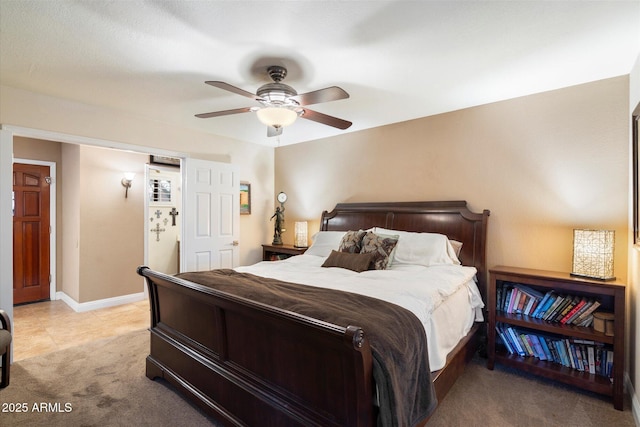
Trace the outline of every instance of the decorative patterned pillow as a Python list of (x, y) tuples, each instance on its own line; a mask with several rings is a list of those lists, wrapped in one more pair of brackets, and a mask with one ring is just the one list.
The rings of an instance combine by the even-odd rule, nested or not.
[(340, 243), (338, 251), (340, 252), (357, 253), (361, 253), (362, 244), (362, 240), (367, 232), (362, 230), (356, 231), (347, 231), (343, 237)]
[(373, 257), (373, 253), (360, 254), (362, 253), (356, 253), (340, 252), (333, 250), (329, 256), (322, 265), (322, 267), (338, 267), (348, 269), (359, 273), (369, 269)]
[(368, 269), (385, 270), (390, 263), (393, 251), (398, 241), (398, 236), (383, 235), (379, 235), (372, 232), (367, 232), (362, 240), (362, 246), (361, 253), (374, 253), (370, 268)]

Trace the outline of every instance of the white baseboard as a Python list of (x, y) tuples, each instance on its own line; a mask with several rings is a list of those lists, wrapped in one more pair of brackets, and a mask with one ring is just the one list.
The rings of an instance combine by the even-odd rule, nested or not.
[(63, 301), (76, 312), (83, 312), (125, 304), (132, 303), (144, 300), (147, 298), (145, 292), (143, 292), (104, 299), (92, 301), (84, 303), (79, 303), (67, 295), (63, 292), (56, 292), (56, 299), (60, 299)]
[(640, 396), (637, 395), (635, 391), (632, 383), (628, 374), (629, 373), (625, 373), (625, 383), (626, 389), (629, 394), (631, 398), (631, 406), (632, 412), (636, 426), (640, 427)]

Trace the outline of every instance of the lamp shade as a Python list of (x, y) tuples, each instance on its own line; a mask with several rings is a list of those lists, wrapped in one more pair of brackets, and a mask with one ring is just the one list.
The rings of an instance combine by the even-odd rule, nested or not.
[(614, 280), (614, 251), (615, 231), (611, 230), (597, 230), (575, 229), (573, 239), (573, 266), (572, 275), (598, 279), (603, 280)]
[(295, 222), (295, 229), (294, 246), (302, 248), (308, 247), (308, 225), (306, 221), (302, 221), (298, 222)]
[(256, 113), (259, 120), (264, 124), (268, 126), (279, 127), (284, 127), (294, 123), (298, 116), (295, 111), (285, 107), (267, 107), (259, 109)]

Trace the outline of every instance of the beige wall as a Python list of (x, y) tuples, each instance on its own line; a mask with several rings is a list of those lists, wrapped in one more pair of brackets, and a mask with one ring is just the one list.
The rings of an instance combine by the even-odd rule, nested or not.
[(80, 234), (81, 212), (80, 185), (82, 177), (80, 166), (81, 161), (80, 152), (80, 146), (72, 144), (62, 144), (62, 165), (61, 170), (63, 198), (57, 200), (63, 211), (61, 232), (62, 250), (57, 256), (62, 264), (62, 282), (58, 284), (58, 290), (64, 293), (76, 302), (80, 302)]
[[(628, 229), (628, 77), (625, 76), (354, 133), (298, 145), (276, 148), (276, 190), (288, 192), (287, 220), (290, 224), (297, 219), (314, 220), (313, 230), (317, 230), (320, 212), (344, 201), (466, 200), (474, 211), (490, 209), (488, 248), (488, 265), (501, 264), (570, 272), (572, 257), (572, 229), (580, 227), (616, 229), (615, 274), (624, 281), (627, 275)], [(292, 233), (284, 233), (285, 241), (292, 242)]]
[[(136, 268), (144, 263), (144, 206), (145, 188), (142, 177), (145, 173), (144, 166), (148, 159), (148, 155), (86, 146), (80, 146), (80, 163), (78, 167), (81, 175), (79, 193), (80, 206), (79, 255), (79, 302), (81, 303), (143, 292), (143, 279), (136, 274)], [(125, 171), (135, 172), (138, 179), (134, 181), (127, 198), (124, 197), (124, 187), (120, 184)]]

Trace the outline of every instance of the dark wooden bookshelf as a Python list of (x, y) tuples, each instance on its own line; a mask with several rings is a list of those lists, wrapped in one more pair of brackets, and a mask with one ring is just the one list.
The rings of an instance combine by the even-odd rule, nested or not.
[[(603, 281), (575, 277), (567, 273), (545, 271), (513, 267), (498, 266), (490, 270), (487, 300), (488, 318), (487, 330), (488, 342), (488, 354), (487, 368), (492, 369), (498, 363), (586, 390), (611, 397), (615, 408), (619, 410), (623, 409), (624, 336), (625, 318), (625, 297), (626, 285), (618, 281)], [(540, 319), (520, 314), (507, 313), (496, 307), (497, 299), (497, 289), (502, 285), (521, 284), (545, 293), (552, 289), (563, 294), (596, 298), (602, 303), (598, 310), (614, 313), (614, 336), (609, 336), (590, 327), (563, 324)], [(552, 362), (530, 357), (509, 354), (504, 347), (497, 345), (496, 323), (505, 324), (559, 338), (570, 338), (588, 340), (605, 344), (613, 348), (613, 368), (611, 377), (585, 372)]]

